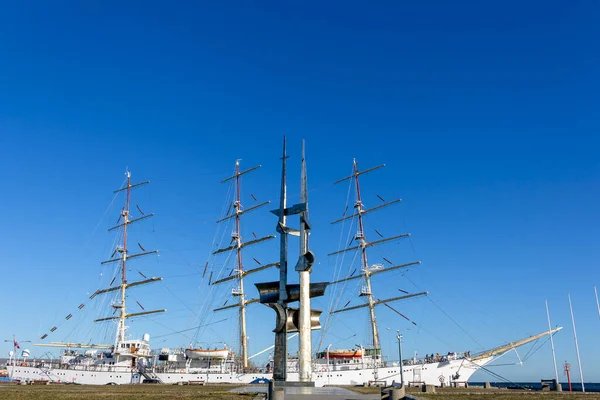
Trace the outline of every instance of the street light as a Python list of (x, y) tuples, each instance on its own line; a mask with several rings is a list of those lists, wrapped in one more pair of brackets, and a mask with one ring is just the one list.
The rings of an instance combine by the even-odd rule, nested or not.
[[(400, 382), (401, 388), (403, 385), (403, 372), (402, 351), (402, 345), (401, 338), (402, 340), (402, 335), (400, 330), (396, 330), (397, 334), (398, 344), (399, 362), (400, 376)], [(386, 327), (387, 330), (392, 330), (388, 327)], [(408, 328), (404, 330), (409, 330), (412, 328)]]
[(402, 339), (402, 335), (400, 332), (400, 330), (396, 330), (397, 334), (398, 343), (399, 359), (400, 379), (400, 387), (403, 387), (403, 371), (402, 352), (402, 345), (401, 347)]

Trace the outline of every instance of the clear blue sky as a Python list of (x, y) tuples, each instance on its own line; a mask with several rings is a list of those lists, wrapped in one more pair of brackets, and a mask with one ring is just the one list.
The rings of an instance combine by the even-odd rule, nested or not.
[[(105, 230), (115, 223), (122, 200), (108, 207), (128, 167), (135, 181), (150, 179), (151, 185), (134, 193), (136, 204), (157, 216), (132, 231), (145, 248), (159, 248), (161, 256), (137, 261), (130, 272), (165, 277), (164, 282), (130, 292), (133, 312), (138, 300), (146, 308), (167, 307), (166, 315), (130, 321), (130, 334), (151, 333), (154, 347), (186, 345), (189, 338), (169, 333), (194, 327), (208, 287), (200, 275), (209, 255), (228, 188), (218, 182), (231, 174), (235, 160), (241, 157), (243, 166), (264, 165), (244, 181), (245, 203), (252, 206), (250, 194), (277, 202), (282, 134), (289, 136), (291, 201), (297, 199), (300, 141), (307, 140), (313, 249), (319, 260), (312, 279), (330, 280), (336, 262), (325, 255), (337, 249), (340, 231), (328, 223), (342, 215), (348, 187), (334, 187), (331, 182), (349, 174), (355, 157), (363, 168), (386, 162), (386, 169), (364, 176), (365, 205), (378, 205), (377, 194), (387, 199), (403, 197), (403, 204), (368, 218), (368, 237), (412, 232), (412, 240), (383, 246), (370, 257), (374, 264), (384, 256), (398, 263), (419, 259), (424, 263), (403, 276), (396, 274), (375, 280), (381, 297), (404, 291), (429, 290), (431, 301), (424, 298), (396, 305), (421, 327), (405, 333), (406, 354), (470, 350), (475, 351), (542, 331), (547, 327), (543, 299), (549, 300), (554, 324), (566, 326), (556, 338), (557, 360), (577, 365), (566, 293), (572, 294), (586, 381), (600, 381), (598, 334), (600, 325), (592, 287), (599, 279), (599, 85), (600, 56), (598, 50), (600, 7), (596, 1), (400, 2), (200, 2), (178, 3), (89, 1), (17, 4), (5, 1), (0, 18), (0, 180), (3, 186), (0, 215), (4, 307), (0, 317), (0, 339), (36, 340), (56, 324), (59, 328), (48, 340), (84, 341), (113, 330), (109, 323), (93, 329), (87, 321), (99, 315), (110, 300), (85, 301), (91, 292), (110, 283), (111, 273), (98, 263), (111, 255), (112, 236)], [(499, 367), (494, 371), (513, 380), (536, 380), (553, 376), (550, 346), (546, 345), (523, 366)], [(354, 345), (365, 333), (366, 314), (341, 315), (323, 342), (340, 348)], [(249, 331), (252, 354), (271, 344), (271, 310), (254, 304)], [(220, 312), (198, 340), (206, 342), (234, 341), (235, 313)], [(388, 309), (378, 310), (385, 354), (394, 359), (396, 347), (391, 329), (406, 329), (409, 325)], [(275, 218), (264, 210), (246, 218), (245, 238), (274, 233)], [(246, 260), (272, 261), (278, 256), (276, 242), (249, 251)], [(276, 279), (274, 270), (257, 274), (255, 280)], [(0, 349), (5, 355), (10, 345), (0, 342)], [(78, 316), (71, 321), (63, 321), (69, 312)], [(81, 301), (89, 305), (80, 313), (77, 308)], [(326, 298), (314, 302), (326, 309)]]

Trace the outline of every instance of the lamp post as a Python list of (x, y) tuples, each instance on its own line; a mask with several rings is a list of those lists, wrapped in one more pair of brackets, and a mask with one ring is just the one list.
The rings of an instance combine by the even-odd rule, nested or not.
[(403, 385), (403, 371), (402, 352), (402, 335), (398, 329), (397, 331), (398, 346), (399, 358), (400, 380), (401, 388)]
[(330, 348), (332, 345), (333, 344), (329, 344), (327, 347), (326, 355), (327, 365), (327, 369), (329, 372), (329, 352)]
[(327, 363), (327, 367), (326, 371), (327, 375), (327, 380), (329, 384), (331, 374), (328, 372), (330, 372), (329, 363), (329, 351), (332, 344), (329, 344), (327, 347), (326, 355)]

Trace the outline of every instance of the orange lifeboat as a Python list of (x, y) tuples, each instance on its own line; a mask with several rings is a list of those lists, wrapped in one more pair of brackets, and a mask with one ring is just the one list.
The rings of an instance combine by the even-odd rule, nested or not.
[(350, 350), (330, 350), (329, 353), (329, 358), (332, 359), (355, 359), (362, 358), (362, 351), (359, 349), (352, 349)]

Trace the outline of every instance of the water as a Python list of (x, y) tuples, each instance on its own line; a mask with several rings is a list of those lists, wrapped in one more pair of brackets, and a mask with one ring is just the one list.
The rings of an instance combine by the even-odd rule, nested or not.
[[(504, 382), (490, 382), (493, 387), (522, 389), (522, 388), (534, 390), (541, 390), (541, 382), (510, 382), (512, 383)], [(586, 392), (600, 392), (600, 383), (585, 382), (585, 388)], [(581, 392), (581, 383), (572, 382), (571, 385), (573, 391)], [(484, 382), (469, 382), (469, 386), (483, 386)], [(562, 387), (563, 391), (569, 391), (568, 383), (564, 382), (561, 382)]]

